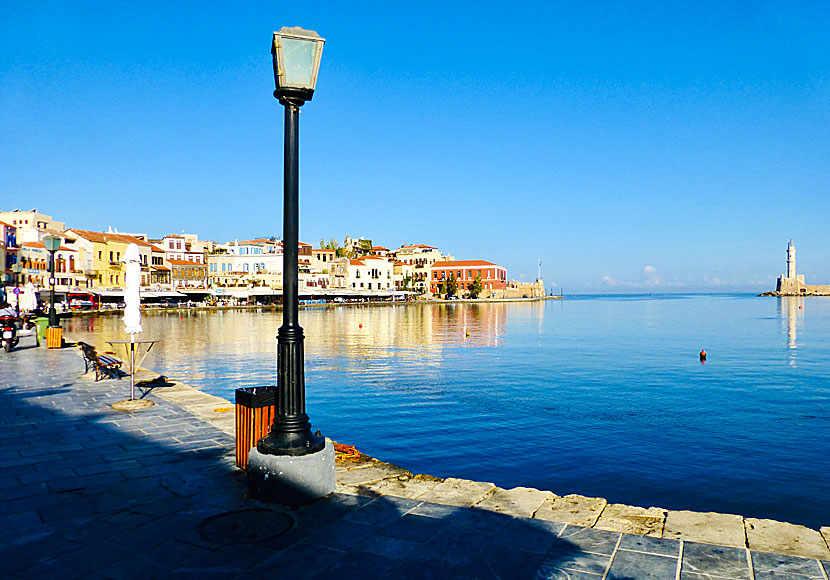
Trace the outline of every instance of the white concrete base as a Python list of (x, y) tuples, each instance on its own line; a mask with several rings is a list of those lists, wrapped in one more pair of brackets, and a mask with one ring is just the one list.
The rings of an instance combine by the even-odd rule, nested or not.
[(279, 503), (285, 505), (305, 505), (335, 492), (335, 451), (331, 442), (327, 440), (324, 450), (312, 454), (301, 456), (269, 455), (262, 454), (254, 447), (250, 452), (247, 472), (249, 496), (264, 501)]

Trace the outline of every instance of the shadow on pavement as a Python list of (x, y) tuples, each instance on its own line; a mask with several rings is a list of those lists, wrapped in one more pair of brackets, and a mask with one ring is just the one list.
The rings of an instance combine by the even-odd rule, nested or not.
[[(246, 476), (233, 465), (233, 438), (165, 401), (133, 414), (114, 411), (108, 405), (123, 398), (121, 384), (105, 381), (95, 382), (75, 370), (76, 354), (41, 352), (0, 368), (0, 575), (12, 578), (70, 578), (103, 577), (117, 579), (182, 578), (340, 578), (478, 578), (483, 579), (598, 578), (606, 569), (620, 534), (589, 529), (565, 528), (564, 524), (512, 517), (480, 509), (446, 506), (390, 496), (334, 494), (306, 507), (290, 509), (246, 499)], [(203, 522), (219, 514), (257, 507), (289, 515), (295, 522), (288, 531), (260, 541), (205, 537)], [(72, 368), (77, 380), (50, 379), (44, 367), (56, 375), (60, 369)]]

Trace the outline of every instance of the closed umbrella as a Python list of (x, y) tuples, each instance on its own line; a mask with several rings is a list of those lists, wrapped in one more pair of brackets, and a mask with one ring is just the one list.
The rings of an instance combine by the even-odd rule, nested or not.
[(142, 332), (140, 305), (141, 301), (140, 296), (141, 266), (138, 246), (133, 243), (128, 246), (125, 254), (126, 270), (125, 307), (123, 320), (125, 324), (125, 330), (130, 336), (131, 394), (130, 399), (134, 399), (135, 375), (135, 335)]
[(23, 291), (19, 296), (19, 307), (22, 312), (34, 311), (37, 307), (37, 297), (34, 285), (30, 282), (28, 282), (23, 289)]

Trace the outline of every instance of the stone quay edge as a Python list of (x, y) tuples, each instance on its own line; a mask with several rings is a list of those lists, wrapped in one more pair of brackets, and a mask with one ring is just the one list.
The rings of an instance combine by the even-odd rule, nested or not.
[[(425, 474), (415, 474), (404, 468), (361, 454), (359, 459), (338, 463), (336, 469), (336, 491), (343, 494), (391, 496), (459, 507), (473, 507), (504, 514), (657, 538), (663, 538), (740, 548), (790, 556), (830, 560), (830, 526), (815, 530), (796, 524), (744, 517), (733, 514), (707, 513), (608, 503), (605, 499), (588, 497), (575, 494), (560, 496), (551, 491), (520, 487), (504, 489), (489, 482), (479, 482), (456, 478), (440, 478)], [(232, 436), (235, 432), (233, 404), (225, 399), (204, 393), (192, 387), (179, 383), (172, 387), (165, 387), (154, 394), (180, 407)]]

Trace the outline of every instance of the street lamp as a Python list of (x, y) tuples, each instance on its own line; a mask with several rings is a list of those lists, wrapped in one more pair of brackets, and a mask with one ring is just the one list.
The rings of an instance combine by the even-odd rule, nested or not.
[(260, 499), (289, 503), (305, 503), (334, 492), (334, 451), (319, 431), (312, 433), (309, 418), (305, 411), (305, 399), (303, 330), (298, 323), (298, 299), (299, 109), (307, 101), (311, 100), (314, 92), (324, 41), (316, 32), (297, 28), (284, 27), (274, 34), (272, 44), (273, 67), (276, 87), (274, 95), (285, 108), (283, 244), (284, 248), (283, 323), (278, 332), (277, 381), (274, 418), (269, 435), (259, 440), (249, 456), (248, 469), (249, 495)]
[(14, 278), (13, 282), (15, 287), (13, 291), (15, 295), (16, 312), (19, 317), (20, 309), (19, 304), (20, 294), (19, 285), (20, 279), (20, 275), (22, 271), (22, 266), (19, 262), (12, 265), (13, 278)]
[(49, 328), (60, 328), (57, 319), (57, 312), (55, 306), (55, 252), (59, 249), (61, 241), (60, 237), (52, 235), (47, 235), (42, 239), (46, 249), (50, 254), (49, 258), (50, 288), (50, 299), (49, 322)]

